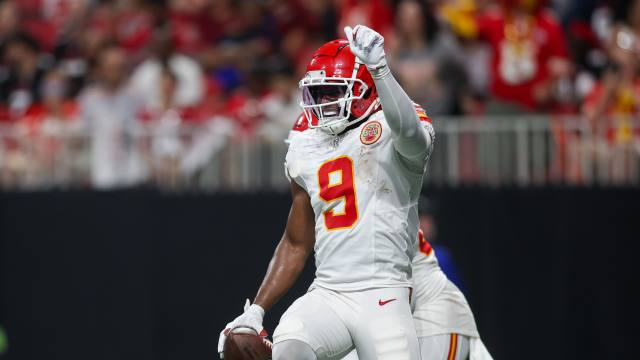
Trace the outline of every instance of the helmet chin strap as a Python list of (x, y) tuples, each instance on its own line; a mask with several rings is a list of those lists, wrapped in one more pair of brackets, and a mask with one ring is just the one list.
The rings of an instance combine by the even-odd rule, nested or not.
[(320, 129), (327, 133), (331, 135), (338, 135), (349, 130), (359, 127), (362, 123), (366, 121), (373, 110), (380, 105), (379, 99), (376, 99), (367, 109), (363, 115), (358, 118), (353, 120), (349, 122), (344, 122), (330, 126), (321, 128)]

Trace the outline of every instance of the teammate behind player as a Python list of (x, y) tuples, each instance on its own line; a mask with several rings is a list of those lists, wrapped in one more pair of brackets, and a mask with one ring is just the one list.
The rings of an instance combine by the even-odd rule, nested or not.
[(274, 333), (273, 360), (339, 359), (355, 347), (363, 359), (419, 359), (419, 350), (409, 302), (411, 282), (411, 261), (415, 255), (418, 224), (417, 204), (424, 172), (433, 141), (433, 131), (429, 122), (421, 122), (414, 106), (392, 75), (386, 63), (382, 36), (366, 26), (345, 29), (348, 41), (336, 40), (326, 44), (316, 51), (300, 84), (303, 94), (303, 109), (310, 128), (291, 140), (285, 163), (286, 174), (291, 180), (292, 206), (283, 237), (278, 245), (253, 305), (225, 327), (220, 337), (219, 352), (229, 330), (246, 326), (264, 335), (262, 323), (264, 313), (291, 287), (299, 275), (309, 254), (315, 249), (316, 277), (308, 292), (293, 303), (285, 313)]
[[(421, 229), (418, 234), (419, 250), (413, 260), (413, 279), (415, 296), (412, 303), (413, 316), (419, 341), (422, 360), (436, 360), (443, 359), (460, 360), (464, 359), (479, 360), (491, 360), (490, 356), (480, 341), (474, 317), (464, 295), (447, 277), (440, 267), (435, 250), (427, 240)], [(425, 207), (423, 198), (421, 205), (421, 220), (428, 218), (428, 214), (424, 213)], [(424, 224), (423, 229), (429, 230), (429, 224)], [(468, 356), (473, 348), (473, 356)]]
[[(423, 232), (419, 229), (418, 238), (418, 251), (413, 259), (413, 293), (412, 302), (413, 316), (419, 343), (421, 360), (461, 360), (465, 359), (476, 360), (492, 360), (491, 356), (480, 339), (473, 314), (463, 293), (449, 280), (440, 267), (434, 249), (425, 237)], [(427, 220), (425, 198), (420, 203), (422, 209), (420, 217), (422, 227), (428, 229), (427, 224), (422, 224), (422, 220)], [(358, 354), (354, 351), (341, 360), (358, 360)]]
[[(434, 249), (420, 230), (418, 234), (419, 250), (413, 259), (413, 274), (414, 296), (412, 302), (413, 316), (420, 347), (421, 360), (438, 360), (442, 359), (459, 360), (465, 359), (476, 360), (492, 360), (491, 356), (480, 339), (472, 311), (464, 295), (447, 277), (440, 267)], [(425, 218), (428, 214), (422, 212), (421, 219)], [(424, 225), (425, 230), (428, 224)]]

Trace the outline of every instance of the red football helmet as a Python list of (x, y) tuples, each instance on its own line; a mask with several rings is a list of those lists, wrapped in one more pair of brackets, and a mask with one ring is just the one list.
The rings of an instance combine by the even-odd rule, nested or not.
[(303, 98), (301, 106), (310, 128), (319, 128), (331, 134), (339, 134), (352, 122), (366, 118), (379, 104), (378, 94), (371, 75), (365, 66), (356, 60), (349, 48), (348, 40), (333, 40), (320, 47), (313, 55), (311, 60), (307, 66), (305, 76), (299, 83)]

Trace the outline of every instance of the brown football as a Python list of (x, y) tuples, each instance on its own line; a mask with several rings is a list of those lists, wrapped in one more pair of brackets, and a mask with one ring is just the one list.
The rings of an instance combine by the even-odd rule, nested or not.
[(259, 336), (253, 331), (247, 331), (244, 329), (236, 329), (231, 332), (228, 335), (224, 345), (224, 360), (269, 360), (272, 358), (271, 351), (272, 345), (270, 341), (265, 338)]

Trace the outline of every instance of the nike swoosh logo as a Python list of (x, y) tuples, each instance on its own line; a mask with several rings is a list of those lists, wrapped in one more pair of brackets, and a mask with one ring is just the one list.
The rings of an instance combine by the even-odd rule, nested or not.
[(385, 301), (379, 300), (379, 306), (383, 306), (390, 302), (397, 300), (396, 298), (388, 300)]

